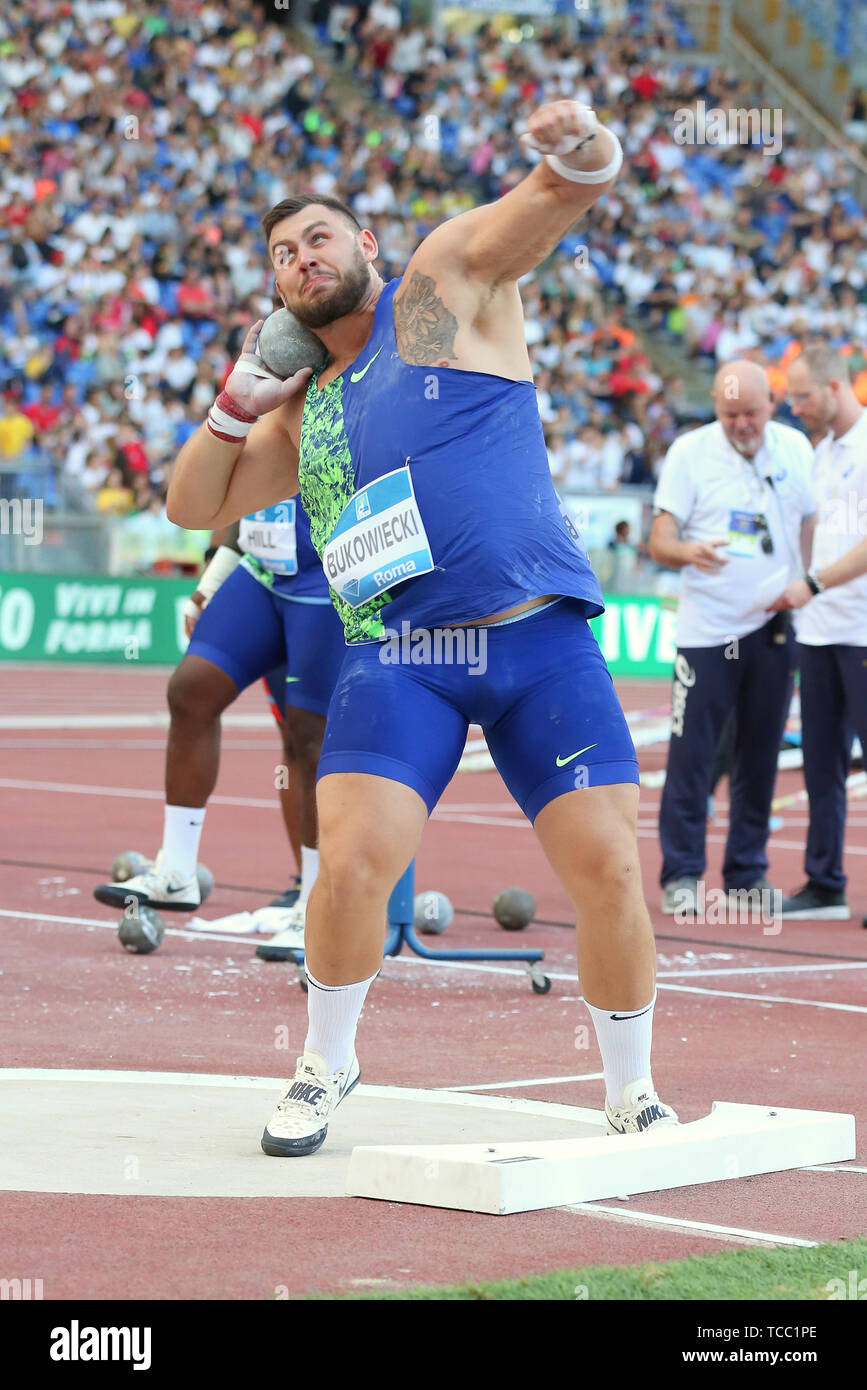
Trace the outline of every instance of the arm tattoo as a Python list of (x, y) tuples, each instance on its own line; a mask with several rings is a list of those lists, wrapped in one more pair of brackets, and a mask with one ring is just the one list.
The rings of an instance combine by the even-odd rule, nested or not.
[(442, 363), (442, 358), (455, 358), (454, 341), (458, 326), (457, 320), (447, 309), (437, 294), (434, 279), (415, 271), (399, 298), (394, 299), (394, 315), (396, 339), (399, 353), (406, 362), (415, 365), (448, 365)]

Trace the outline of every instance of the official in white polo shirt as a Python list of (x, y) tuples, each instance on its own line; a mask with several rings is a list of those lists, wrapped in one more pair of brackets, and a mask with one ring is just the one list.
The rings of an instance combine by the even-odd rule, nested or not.
[(689, 911), (706, 866), (706, 812), (714, 754), (728, 713), (735, 712), (729, 827), (723, 870), (725, 890), (768, 888), (766, 846), (778, 753), (791, 695), (795, 664), (794, 643), (787, 614), (768, 615), (769, 604), (790, 579), (803, 573), (814, 505), (811, 480), (812, 448), (802, 432), (772, 421), (773, 398), (764, 369), (749, 361), (737, 361), (719, 368), (712, 391), (717, 421), (683, 435), (673, 443), (664, 461), (654, 499), (655, 516), (649, 550), (656, 562), (684, 570), (679, 606), (669, 755), (660, 811), (663, 912)]
[(808, 346), (791, 365), (788, 376), (789, 402), (810, 432), (829, 431), (816, 447), (814, 477), (817, 500), (817, 517), (810, 571), (786, 588), (773, 608), (796, 608), (797, 649), (800, 678), (804, 776), (811, 810), (805, 857), (806, 885), (782, 904), (782, 915), (789, 919), (849, 919), (843, 859), (846, 810), (846, 782), (854, 733), (867, 754), (867, 573), (856, 573), (867, 534), (867, 414), (852, 391), (846, 361), (825, 343)]

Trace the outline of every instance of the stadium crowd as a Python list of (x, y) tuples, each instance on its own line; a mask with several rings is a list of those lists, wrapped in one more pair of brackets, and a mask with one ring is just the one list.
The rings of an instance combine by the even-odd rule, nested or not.
[[(0, 18), (0, 472), (55, 505), (123, 514), (160, 514), (169, 464), (218, 391), (251, 321), (274, 306), (259, 222), (263, 211), (293, 191), (334, 193), (378, 236), (384, 278), (400, 273), (416, 244), (440, 220), (508, 191), (529, 169), (516, 138), (523, 119), (541, 102), (566, 96), (592, 104), (622, 137), (627, 161), (616, 189), (546, 265), (522, 281), (530, 353), (554, 478), (565, 489), (584, 492), (652, 482), (675, 433), (696, 417), (682, 384), (653, 366), (653, 344), (666, 337), (711, 364), (745, 353), (780, 370), (810, 333), (821, 333), (847, 349), (867, 336), (867, 232), (842, 155), (812, 149), (788, 127), (778, 153), (743, 145), (678, 144), (672, 133), (679, 108), (754, 106), (756, 93), (726, 70), (653, 57), (657, 45), (688, 37), (655, 6), (638, 7), (619, 30), (573, 36), (548, 27), (498, 35), (489, 23), (467, 33), (411, 26), (393, 1), (319, 7), (317, 29), (289, 29), (280, 10), (224, 0), (176, 0), (128, 8), (122, 0), (10, 0)], [(856, 359), (856, 390), (867, 401), (867, 373)]]

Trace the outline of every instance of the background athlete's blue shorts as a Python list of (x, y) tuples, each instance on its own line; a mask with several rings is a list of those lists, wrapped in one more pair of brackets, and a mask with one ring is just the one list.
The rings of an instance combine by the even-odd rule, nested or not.
[[(325, 715), (346, 651), (342, 622), (330, 602), (322, 603), (303, 602), (278, 596), (239, 565), (217, 590), (194, 627), (188, 653), (203, 657), (227, 673), (241, 691), (262, 676), (269, 675), (269, 686), (281, 711), (286, 705)], [(274, 668), (284, 669), (281, 692), (279, 675)]]
[[(432, 811), (452, 777), (463, 752), (470, 722), (482, 726), (492, 758), (513, 797), (531, 822), (553, 798), (580, 787), (638, 782), (638, 766), (632, 739), (603, 656), (578, 603), (567, 598), (508, 625), (469, 629), (464, 661), (446, 664), (427, 659), (421, 643), (408, 632), (398, 661), (399, 641), (350, 646), (330, 704), (318, 776), (345, 771), (372, 773), (413, 787)], [(427, 658), (437, 653), (433, 640)], [(412, 662), (414, 644), (420, 664)]]

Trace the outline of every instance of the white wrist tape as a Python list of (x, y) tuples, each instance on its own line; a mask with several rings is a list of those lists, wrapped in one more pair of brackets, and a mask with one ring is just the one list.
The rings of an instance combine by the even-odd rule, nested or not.
[(233, 439), (245, 439), (256, 420), (241, 420), (228, 413), (215, 402), (208, 411), (207, 422), (213, 432), (221, 436), (229, 436)]
[(204, 595), (206, 604), (224, 581), (236, 568), (242, 557), (238, 552), (227, 546), (220, 546), (205, 569), (196, 586), (196, 591)]
[(267, 368), (262, 358), (256, 353), (241, 353), (232, 370), (242, 370), (252, 375), (262, 378), (267, 378), (280, 380), (276, 373)]
[(623, 163), (623, 150), (619, 140), (611, 130), (607, 131), (615, 145), (615, 153), (610, 162), (605, 168), (591, 171), (572, 168), (562, 162), (557, 155), (545, 154), (546, 161), (557, 174), (570, 181), (582, 184), (591, 185), (605, 183), (617, 175)]

